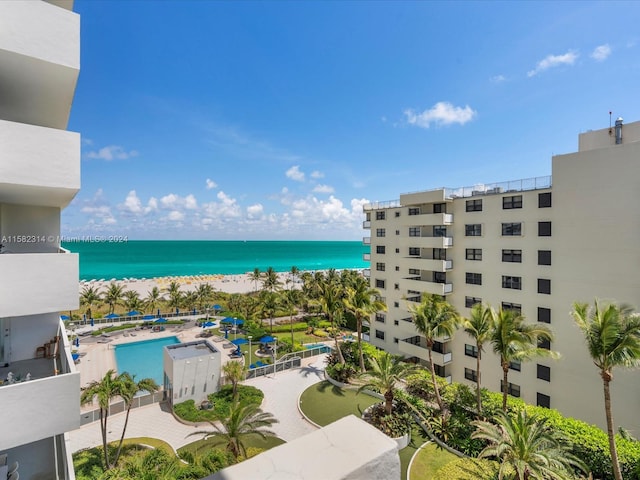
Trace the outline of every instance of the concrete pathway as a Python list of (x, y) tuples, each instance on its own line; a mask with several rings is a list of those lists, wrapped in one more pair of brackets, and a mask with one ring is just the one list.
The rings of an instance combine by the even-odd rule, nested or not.
[[(303, 419), (297, 407), (300, 394), (308, 387), (323, 380), (326, 355), (305, 359), (301, 368), (260, 377), (243, 382), (260, 389), (264, 392), (265, 398), (261, 407), (263, 411), (271, 413), (280, 421), (271, 428), (283, 440), (290, 441), (317, 429)], [(194, 431), (211, 428), (210, 426), (198, 427), (188, 426), (176, 421), (170, 411), (162, 409), (159, 403), (131, 410), (126, 434), (126, 438), (143, 437), (151, 437), (163, 440), (176, 449), (202, 438), (199, 436), (187, 436)], [(95, 422), (70, 432), (70, 447), (72, 452), (101, 445), (100, 422)], [(110, 416), (108, 422), (108, 441), (119, 440), (125, 418), (125, 413)]]

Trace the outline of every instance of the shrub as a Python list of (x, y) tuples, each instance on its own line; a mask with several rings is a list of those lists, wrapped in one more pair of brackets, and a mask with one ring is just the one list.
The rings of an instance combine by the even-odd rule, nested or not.
[[(232, 385), (225, 385), (217, 392), (209, 395), (208, 399), (213, 405), (213, 409), (200, 410), (192, 399), (173, 405), (174, 413), (179, 417), (186, 421), (195, 422), (214, 421), (228, 416), (230, 411), (230, 407), (233, 402), (233, 396)], [(238, 397), (240, 402), (251, 403), (259, 405), (263, 402), (264, 395), (262, 391), (254, 387), (240, 384), (238, 387)]]
[[(273, 330), (274, 333), (291, 333), (291, 325), (287, 323), (285, 324), (274, 325)], [(306, 331), (309, 325), (305, 322), (298, 322), (293, 324), (293, 331), (295, 332)]]
[(410, 432), (412, 421), (411, 415), (406, 411), (406, 407), (402, 408), (402, 404), (395, 406), (394, 410), (391, 415), (387, 415), (385, 411), (385, 407), (384, 403), (379, 403), (372, 406), (368, 411), (369, 417), (367, 421), (388, 436), (392, 438), (398, 438)]
[(497, 462), (483, 459), (465, 458), (461, 458), (452, 461), (441, 467), (432, 478), (432, 480), (449, 480), (453, 479), (460, 480), (488, 480), (496, 478), (499, 466)]
[(354, 377), (356, 373), (356, 369), (353, 365), (346, 363), (347, 364), (336, 363), (336, 364), (327, 366), (326, 369), (327, 374), (336, 381), (344, 383), (349, 383), (349, 380)]

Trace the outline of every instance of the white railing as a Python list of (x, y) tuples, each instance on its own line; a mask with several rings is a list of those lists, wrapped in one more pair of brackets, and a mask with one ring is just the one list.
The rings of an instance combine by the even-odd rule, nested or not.
[(370, 245), (371, 243), (371, 237), (364, 237), (363, 240), (363, 244), (366, 245)]

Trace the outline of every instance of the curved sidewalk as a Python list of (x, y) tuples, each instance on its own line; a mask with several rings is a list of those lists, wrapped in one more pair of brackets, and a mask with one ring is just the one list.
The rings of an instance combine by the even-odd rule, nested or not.
[[(300, 394), (308, 387), (323, 380), (326, 354), (308, 359), (301, 368), (246, 380), (243, 384), (255, 386), (264, 392), (265, 397), (261, 407), (263, 411), (271, 413), (278, 419), (279, 423), (273, 425), (272, 430), (285, 441), (290, 441), (317, 429), (302, 418), (297, 404)], [(184, 425), (176, 420), (170, 412), (165, 410), (158, 403), (131, 410), (125, 438), (144, 437), (151, 437), (163, 440), (170, 444), (175, 450), (187, 444), (198, 440), (199, 436), (188, 437), (189, 434), (203, 428)], [(101, 445), (100, 422), (95, 422), (70, 432), (70, 448), (72, 452)], [(109, 442), (119, 440), (126, 415), (122, 413), (108, 417), (108, 438)]]

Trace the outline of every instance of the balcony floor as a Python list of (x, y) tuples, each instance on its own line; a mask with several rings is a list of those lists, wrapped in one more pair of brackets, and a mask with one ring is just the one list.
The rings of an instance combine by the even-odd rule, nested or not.
[(0, 381), (6, 382), (8, 372), (13, 372), (14, 379), (19, 378), (23, 380), (29, 372), (32, 380), (50, 377), (54, 375), (54, 369), (55, 367), (54, 358), (38, 358), (12, 362), (9, 366), (0, 368)]

